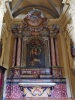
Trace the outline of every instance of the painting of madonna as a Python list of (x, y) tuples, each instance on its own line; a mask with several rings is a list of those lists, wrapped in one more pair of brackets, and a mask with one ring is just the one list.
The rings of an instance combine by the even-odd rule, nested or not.
[(41, 49), (36, 48), (32, 48), (30, 52), (30, 60), (31, 58), (30, 62), (32, 66), (36, 65), (41, 64)]
[[(28, 48), (27, 48), (27, 66), (29, 66), (29, 67), (40, 67), (40, 66), (44, 66), (45, 65), (45, 60), (44, 61), (45, 57), (44, 57), (44, 45), (41, 44), (41, 43), (39, 43), (39, 41), (35, 41), (35, 42), (33, 42), (32, 40), (30, 44), (28, 44), (28, 46), (27, 46)], [(34, 43), (36, 43), (34, 44)]]
[(44, 65), (44, 56), (41, 49), (42, 48), (34, 47), (30, 49), (29, 53), (28, 62), (29, 60), (28, 65), (28, 66), (35, 67), (45, 66)]

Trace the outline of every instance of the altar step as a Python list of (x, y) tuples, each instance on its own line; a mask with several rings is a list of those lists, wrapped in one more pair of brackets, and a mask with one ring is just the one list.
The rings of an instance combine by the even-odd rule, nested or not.
[[(51, 99), (47, 97), (48, 98), (40, 97), (36, 97), (38, 98), (33, 97), (32, 99), (32, 97), (30, 98), (18, 99), (11, 99), (14, 100), (75, 100), (75, 97), (74, 99), (66, 98), (61, 98), (63, 99), (59, 98), (55, 98)], [(12, 100), (10, 99), (5, 99), (8, 100)]]
[(36, 79), (36, 78), (31, 79), (19, 78), (7, 78), (7, 83), (21, 83), (19, 82), (24, 83), (62, 83), (66, 84), (66, 78), (51, 78), (47, 79), (47, 78)]

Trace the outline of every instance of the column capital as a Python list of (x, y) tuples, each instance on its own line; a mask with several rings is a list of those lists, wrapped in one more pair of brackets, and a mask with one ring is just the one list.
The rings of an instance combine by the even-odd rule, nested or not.
[(52, 38), (57, 38), (57, 33), (51, 33), (50, 36)]
[(75, 45), (75, 29), (73, 24), (68, 24), (66, 28), (67, 31), (70, 37), (74, 43)]
[(27, 37), (23, 37), (23, 41), (28, 41), (30, 39)]
[(22, 34), (18, 34), (18, 38), (22, 38)]
[(49, 38), (45, 36), (45, 37), (42, 38), (45, 40), (45, 41), (49, 39)]
[(15, 33), (14, 36), (14, 38), (22, 38), (22, 34)]

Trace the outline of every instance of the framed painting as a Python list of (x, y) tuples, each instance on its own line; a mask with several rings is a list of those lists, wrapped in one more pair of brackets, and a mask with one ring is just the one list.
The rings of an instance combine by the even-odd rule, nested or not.
[(27, 44), (27, 66), (30, 67), (44, 67), (45, 66), (45, 62), (44, 49), (44, 44), (42, 44), (42, 43), (38, 38), (37, 40), (33, 39), (32, 41), (29, 42), (31, 43)]

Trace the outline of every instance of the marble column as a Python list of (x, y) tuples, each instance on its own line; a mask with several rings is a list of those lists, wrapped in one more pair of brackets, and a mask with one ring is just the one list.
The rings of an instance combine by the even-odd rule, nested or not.
[(27, 45), (26, 45), (28, 41), (29, 38), (27, 37), (23, 37), (22, 40), (22, 54), (21, 61), (21, 65), (22, 67), (26, 67), (26, 58), (27, 50), (26, 52), (27, 48)]
[(49, 38), (47, 37), (43, 37), (44, 41), (45, 48), (44, 46), (45, 52), (45, 65), (46, 67), (50, 67), (51, 66), (50, 57), (49, 44)]
[(18, 37), (18, 41), (17, 52), (17, 62), (16, 66), (19, 67), (20, 67), (21, 63), (21, 36)]
[(50, 42), (48, 38), (48, 52), (49, 64), (49, 68), (51, 65), (51, 56), (50, 51), (51, 53), (50, 48)]
[(55, 40), (55, 46), (56, 58), (56, 65), (59, 66), (59, 60), (58, 49), (57, 42), (57, 38), (55, 38), (54, 42)]
[(13, 55), (12, 62), (12, 67), (16, 66), (15, 65), (16, 59), (16, 51), (17, 47), (16, 49), (17, 42), (17, 38), (15, 38), (14, 43)]
[(55, 54), (54, 41), (52, 36), (50, 39), (50, 41), (51, 47), (50, 45), (51, 49), (51, 60), (52, 66), (56, 66)]

